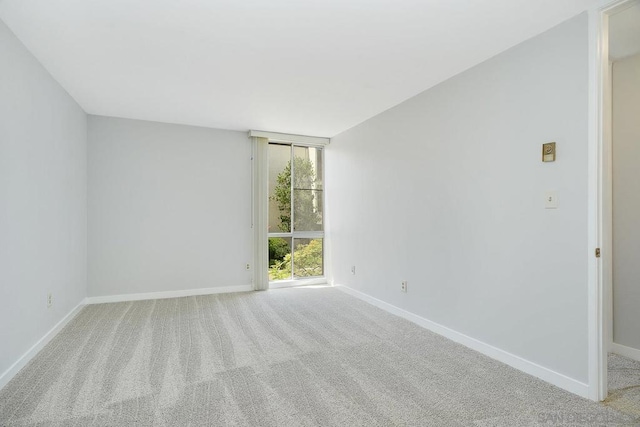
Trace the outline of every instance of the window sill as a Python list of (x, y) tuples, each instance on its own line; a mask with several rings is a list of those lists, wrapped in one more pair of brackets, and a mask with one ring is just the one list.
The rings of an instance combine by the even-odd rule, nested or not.
[(269, 282), (269, 289), (274, 289), (292, 287), (298, 286), (315, 285), (328, 285), (327, 277), (314, 277), (316, 278), (302, 279), (293, 279), (273, 281)]

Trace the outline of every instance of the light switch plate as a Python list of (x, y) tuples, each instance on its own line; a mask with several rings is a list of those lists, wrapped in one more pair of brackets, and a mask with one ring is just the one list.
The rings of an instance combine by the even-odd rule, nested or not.
[(557, 191), (548, 191), (546, 192), (545, 193), (545, 209), (557, 209), (558, 207), (558, 195)]
[(542, 149), (542, 161), (545, 162), (555, 162), (556, 158), (556, 143), (554, 142), (549, 142), (551, 143), (547, 143), (543, 144)]

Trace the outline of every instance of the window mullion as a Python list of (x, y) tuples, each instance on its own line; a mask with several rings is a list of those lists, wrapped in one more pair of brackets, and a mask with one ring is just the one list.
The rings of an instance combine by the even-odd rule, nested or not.
[(294, 214), (294, 193), (295, 171), (295, 167), (294, 146), (295, 145), (291, 144), (290, 149), (290, 231), (292, 236), (291, 239), (291, 278), (295, 279), (294, 271), (295, 271), (294, 265), (295, 261), (294, 257), (295, 247), (295, 238), (293, 237), (294, 231), (294, 225), (295, 221)]

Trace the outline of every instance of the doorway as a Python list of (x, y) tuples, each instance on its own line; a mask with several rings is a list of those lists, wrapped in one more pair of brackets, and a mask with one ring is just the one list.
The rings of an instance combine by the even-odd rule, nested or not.
[(603, 164), (602, 193), (603, 215), (603, 243), (608, 252), (603, 261), (603, 273), (605, 297), (605, 329), (607, 402), (612, 406), (640, 416), (640, 153), (640, 54), (640, 0), (624, 1), (606, 13), (607, 59), (603, 91)]

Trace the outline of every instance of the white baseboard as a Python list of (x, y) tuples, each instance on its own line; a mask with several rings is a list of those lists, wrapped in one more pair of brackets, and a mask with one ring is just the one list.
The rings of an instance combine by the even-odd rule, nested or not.
[(0, 390), (43, 348), (76, 316), (86, 303), (86, 297), (39, 340), (11, 366), (0, 376)]
[(615, 343), (611, 343), (610, 347), (610, 351), (617, 354), (640, 362), (640, 350), (630, 347)]
[(431, 331), (517, 369), (582, 397), (588, 398), (589, 386), (586, 384), (512, 354), (434, 322), (351, 288), (341, 285), (335, 285), (337, 289), (371, 304), (392, 314), (399, 316)]
[(119, 302), (144, 300), (174, 298), (179, 297), (225, 293), (245, 292), (252, 291), (254, 290), (253, 285), (242, 285), (238, 286), (231, 286), (185, 290), (157, 292), (130, 294), (90, 297), (87, 298), (87, 304), (95, 304)]

